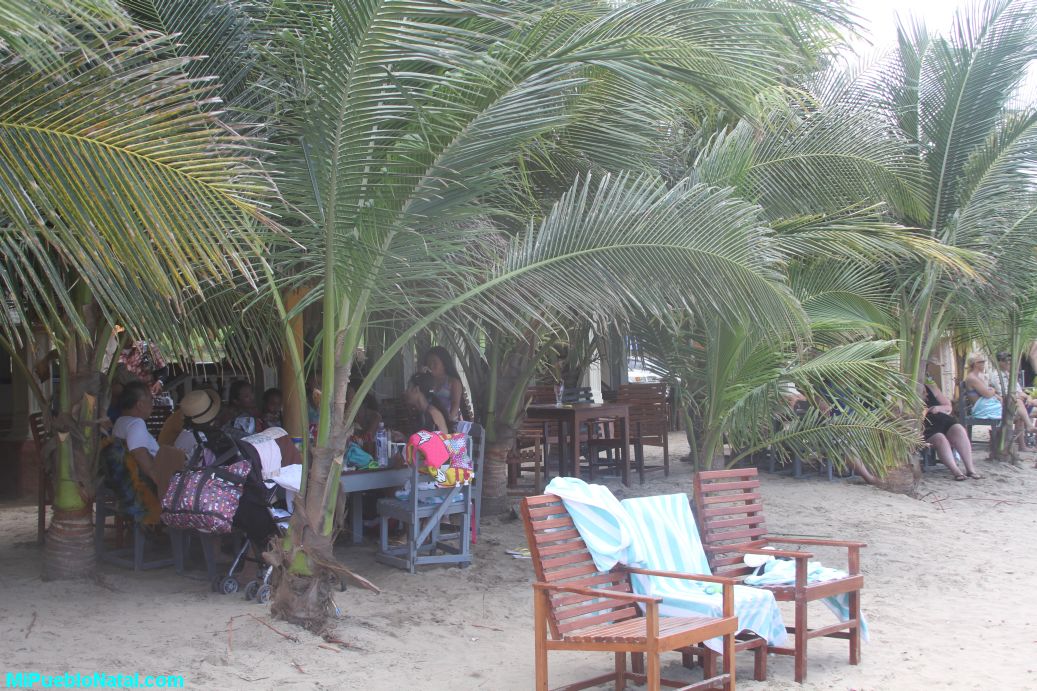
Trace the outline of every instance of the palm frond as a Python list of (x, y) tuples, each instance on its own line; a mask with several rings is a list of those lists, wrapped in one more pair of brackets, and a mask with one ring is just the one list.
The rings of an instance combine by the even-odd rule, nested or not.
[[(85, 282), (112, 323), (146, 321), (157, 306), (140, 303), (142, 285), (175, 305), (189, 293), (202, 293), (207, 280), (249, 272), (248, 256), (256, 251), (249, 228), (266, 220), (258, 207), (271, 188), (249, 157), (251, 142), (224, 128), (196, 105), (210, 96), (205, 87), (183, 76), (186, 60), (169, 56), (163, 39), (126, 37), (109, 41), (104, 60), (95, 60), (77, 51), (66, 55), (62, 65), (44, 73), (11, 56), (0, 62), (0, 212), (8, 220), (2, 231), (5, 252), (2, 290), (32, 307), (56, 337), (84, 328), (77, 311), (68, 309), (66, 294), (72, 280)], [(5, 310), (0, 329), (8, 340), (18, 341)]]

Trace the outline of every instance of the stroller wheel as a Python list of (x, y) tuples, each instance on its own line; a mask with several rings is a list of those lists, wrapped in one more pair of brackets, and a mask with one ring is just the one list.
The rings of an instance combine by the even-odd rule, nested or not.
[(244, 590), (244, 595), (246, 600), (251, 600), (255, 598), (260, 585), (258, 581), (252, 580), (247, 583)]
[(235, 593), (239, 590), (239, 584), (236, 578), (232, 576), (227, 576), (220, 580), (219, 587), (220, 588), (219, 592), (229, 595)]
[(272, 589), (270, 584), (264, 584), (259, 586), (255, 595), (255, 600), (260, 604), (267, 604), (270, 600), (272, 593)]

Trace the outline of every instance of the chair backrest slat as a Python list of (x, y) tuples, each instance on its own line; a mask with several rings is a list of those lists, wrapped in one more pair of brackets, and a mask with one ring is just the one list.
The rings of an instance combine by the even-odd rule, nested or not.
[(663, 383), (635, 383), (620, 385), (613, 399), (617, 402), (627, 404), (629, 408), (629, 421), (631, 433), (639, 438), (642, 444), (653, 446), (662, 445), (662, 441), (669, 431), (669, 406), (667, 385)]
[[(585, 543), (561, 500), (556, 495), (540, 495), (525, 498), (522, 503), (522, 513), (536, 578), (541, 582), (576, 587), (630, 592), (629, 578), (624, 574), (598, 571)], [(593, 626), (623, 621), (639, 615), (637, 609), (625, 601), (607, 597), (599, 597), (570, 593), (551, 594), (548, 619), (552, 637), (556, 639)]]
[(755, 467), (722, 471), (705, 471), (697, 473), (694, 478), (694, 495), (696, 519), (699, 525), (700, 536), (707, 553), (710, 565), (716, 575), (732, 576), (746, 574), (752, 570), (744, 564), (742, 555), (729, 550), (761, 544), (767, 533), (761, 496), (759, 492), (760, 483)]

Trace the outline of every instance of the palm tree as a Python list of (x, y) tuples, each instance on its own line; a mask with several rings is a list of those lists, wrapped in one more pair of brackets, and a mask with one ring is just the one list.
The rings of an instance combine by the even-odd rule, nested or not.
[[(931, 36), (922, 24), (898, 28), (898, 48), (889, 61), (860, 75), (850, 91), (881, 113), (893, 134), (907, 143), (925, 205), (919, 211), (895, 205), (895, 213), (903, 224), (923, 229), (928, 236), (951, 247), (970, 250), (982, 256), (999, 248), (1000, 239), (1017, 233), (1032, 235), (1033, 200), (1030, 191), (1035, 152), (1032, 142), (1035, 123), (1028, 109), (1020, 115), (1015, 97), (1037, 52), (1037, 6), (1021, 0), (993, 0), (960, 8), (948, 36)], [(980, 267), (984, 275), (971, 278), (975, 287), (937, 266), (920, 261), (900, 265), (893, 277), (904, 373), (921, 388), (924, 361), (950, 324), (958, 307), (989, 277), (989, 263)]]
[[(97, 420), (107, 404), (107, 385), (112, 365), (104, 352), (116, 324), (126, 325), (133, 334), (166, 337), (177, 352), (190, 352), (190, 335), (183, 330), (184, 305), (211, 284), (252, 272), (246, 257), (256, 252), (253, 226), (263, 219), (257, 205), (271, 190), (249, 158), (251, 142), (237, 135), (201, 105), (214, 96), (207, 85), (184, 75), (186, 60), (177, 56), (169, 40), (135, 30), (123, 14), (105, 2), (48, 2), (22, 4), (18, 16), (38, 33), (19, 31), (0, 48), (0, 284), (9, 307), (0, 313), (0, 343), (30, 383), (44, 407), (45, 419), (56, 439), (54, 514), (45, 548), (44, 577), (74, 576), (89, 572), (93, 559), (90, 512), (98, 438)], [(55, 353), (61, 383), (52, 401), (38, 385), (29, 348), (39, 330)]]
[[(832, 6), (821, 2), (685, 2), (447, 2), (422, 0), (405, 2), (275, 3), (262, 20), (269, 31), (260, 56), (273, 116), (265, 119), (273, 168), (286, 203), (277, 210), (297, 244), (272, 257), (269, 277), (281, 292), (303, 287), (307, 295), (285, 318), (314, 303), (323, 305), (323, 325), (314, 361), (324, 381), (316, 444), (306, 463), (303, 493), (280, 562), (284, 568), (275, 600), (275, 613), (312, 628), (322, 628), (328, 599), (325, 574), (341, 570), (331, 554), (342, 448), (356, 410), (344, 408), (351, 358), (376, 314), (394, 313), (410, 322), (371, 366), (365, 388), (412, 336), (443, 320), (486, 325), (521, 338), (528, 319), (546, 317), (551, 330), (561, 326), (550, 316), (580, 309), (592, 315), (621, 315), (676, 294), (695, 296), (693, 308), (772, 323), (799, 319), (764, 253), (753, 253), (762, 230), (755, 208), (721, 190), (688, 182), (669, 190), (653, 177), (584, 175), (573, 184), (574, 174), (628, 163), (643, 168), (655, 153), (658, 128), (691, 93), (748, 114), (755, 95), (795, 70), (800, 50), (791, 33), (827, 20), (817, 12)], [(547, 201), (527, 186), (531, 165), (556, 181)], [(487, 230), (507, 232), (495, 251), (486, 248)], [(655, 281), (664, 274), (671, 283), (665, 297)]]

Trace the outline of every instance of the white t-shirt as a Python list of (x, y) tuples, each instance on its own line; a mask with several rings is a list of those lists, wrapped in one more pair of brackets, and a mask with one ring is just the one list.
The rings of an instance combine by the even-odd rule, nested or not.
[(189, 429), (185, 428), (178, 435), (174, 443), (175, 447), (184, 451), (187, 457), (190, 458), (197, 444), (197, 440), (193, 432)]
[(146, 423), (142, 418), (127, 416), (121, 416), (116, 421), (112, 430), (113, 436), (125, 442), (127, 451), (133, 451), (139, 448), (145, 448), (153, 458), (159, 450), (159, 445), (156, 439), (149, 433)]

